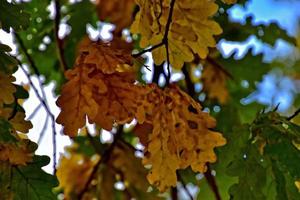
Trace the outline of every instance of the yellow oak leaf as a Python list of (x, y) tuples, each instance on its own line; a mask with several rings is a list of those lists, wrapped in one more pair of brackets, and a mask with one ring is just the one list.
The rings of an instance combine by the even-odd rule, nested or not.
[(0, 92), (1, 90), (0, 97), (0, 108), (4, 102), (4, 104), (10, 104), (14, 102), (14, 92), (15, 94), (16, 90), (15, 86), (11, 83), (15, 81), (15, 79), (12, 75), (8, 75), (1, 72), (0, 73)]
[(114, 73), (118, 71), (118, 66), (123, 65), (132, 65), (132, 58), (130, 52), (126, 51), (122, 49), (113, 48), (113, 45), (110, 43), (105, 44), (101, 43), (96, 43), (95, 42), (88, 45), (87, 45), (85, 49), (84, 47), (80, 50), (85, 54), (87, 54), (82, 62), (84, 64), (94, 64), (96, 65), (98, 70), (100, 70), (105, 74), (110, 74)]
[(93, 168), (98, 161), (99, 161), (100, 157), (96, 155), (90, 158), (81, 154), (74, 153), (70, 153), (72, 154), (68, 156), (63, 156), (60, 161), (56, 174), (58, 178), (60, 184), (59, 185), (60, 188), (64, 189), (64, 193), (66, 197), (66, 199), (72, 199), (72, 195), (78, 195), (84, 188), (93, 170)]
[(26, 163), (32, 161), (33, 153), (34, 150), (30, 147), (31, 144), (29, 140), (25, 139), (20, 139), (16, 144), (12, 143), (0, 143), (0, 161), (10, 161), (8, 162), (14, 165), (26, 165)]
[(21, 112), (17, 112), (15, 116), (10, 120), (9, 121), (12, 125), (14, 129), (20, 132), (24, 133), (28, 133), (29, 129), (33, 128), (32, 127), (32, 123), (30, 121), (26, 121), (25, 118), (25, 113)]
[(134, 10), (134, 6), (135, 6), (134, 0), (108, 0), (110, 1), (104, 0), (97, 0), (96, 3), (96, 8), (99, 19), (102, 21), (108, 20), (110, 22), (116, 25), (116, 27), (115, 31), (118, 32), (127, 27), (132, 23), (133, 17), (132, 19), (132, 14)]
[[(174, 10), (168, 36), (168, 49), (170, 56), (170, 63), (174, 68), (179, 69), (182, 67), (184, 62), (191, 62), (194, 58), (194, 54), (198, 54), (201, 58), (205, 58), (208, 53), (208, 47), (215, 47), (215, 41), (213, 37), (215, 35), (221, 34), (222, 30), (218, 24), (210, 18), (217, 12), (218, 7), (213, 1), (201, 0), (197, 1), (189, 0), (179, 0), (175, 1)], [(136, 2), (140, 8), (140, 10), (135, 19), (131, 27), (131, 33), (141, 34), (141, 39), (140, 46), (144, 48), (149, 46), (159, 44), (162, 40), (164, 36), (167, 22), (168, 20), (170, 8), (170, 0), (149, 0), (151, 1), (143, 0), (136, 0)], [(167, 59), (165, 45), (153, 50), (153, 57), (156, 64), (160, 64)]]
[(206, 63), (203, 70), (202, 74), (201, 79), (203, 83), (203, 89), (207, 94), (209, 99), (217, 99), (221, 104), (225, 104), (228, 100), (229, 96), (229, 93), (226, 85), (227, 79), (227, 75), (221, 70), (215, 66), (212, 65), (208, 63)]
[(148, 100), (153, 99), (154, 107), (148, 110), (146, 106), (145, 112), (148, 116), (146, 122), (152, 124), (153, 128), (152, 132), (148, 137), (148, 142), (145, 149), (146, 153), (143, 161), (145, 165), (151, 165), (151, 170), (147, 177), (150, 183), (156, 185), (160, 191), (164, 191), (171, 186), (175, 186), (177, 181), (176, 172), (179, 169), (184, 169), (190, 166), (194, 171), (203, 173), (207, 170), (206, 163), (211, 163), (216, 161), (216, 156), (213, 150), (216, 147), (224, 145), (226, 141), (220, 133), (211, 130), (215, 125), (215, 120), (207, 113), (201, 111), (201, 105), (195, 101), (188, 95), (182, 91), (175, 85), (171, 85), (163, 91), (152, 85), (153, 91), (149, 93)]
[[(126, 67), (120, 67), (127, 64), (126, 55), (115, 60), (116, 54), (110, 52), (114, 50), (110, 48), (105, 49), (106, 51), (101, 51), (102, 47), (98, 48), (94, 45), (90, 48), (95, 48), (97, 53), (92, 52), (91, 55), (87, 52), (82, 53), (77, 60), (75, 68), (66, 72), (65, 76), (69, 81), (63, 86), (61, 95), (57, 101), (57, 105), (62, 109), (56, 121), (64, 126), (64, 133), (72, 137), (77, 135), (78, 129), (85, 125), (87, 116), (90, 123), (95, 123), (107, 130), (111, 130), (115, 123), (122, 124), (130, 122), (135, 116), (136, 110), (143, 100), (143, 97), (146, 91), (143, 87), (135, 84), (135, 73)], [(97, 57), (102, 59), (97, 59)]]
[(20, 111), (18, 111), (15, 113), (14, 109), (9, 107), (5, 107), (7, 108), (0, 108), (0, 116), (9, 121), (9, 122), (13, 127), (16, 131), (18, 131), (22, 133), (28, 133), (29, 129), (33, 128), (32, 127), (32, 123), (30, 121), (26, 121), (25, 118), (25, 113)]

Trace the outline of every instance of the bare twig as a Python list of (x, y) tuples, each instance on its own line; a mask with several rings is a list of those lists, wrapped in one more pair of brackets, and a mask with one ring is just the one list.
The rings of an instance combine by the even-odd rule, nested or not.
[(42, 140), (44, 136), (46, 128), (47, 128), (48, 121), (49, 119), (49, 115), (47, 115), (43, 126), (40, 132), (39, 137), (37, 142), (39, 145)]
[(39, 104), (28, 117), (27, 119), (30, 120), (33, 118), (42, 106), (42, 105), (40, 102)]
[(171, 200), (178, 200), (178, 191), (176, 185), (175, 187), (171, 187)]
[(204, 175), (206, 179), (208, 184), (212, 190), (215, 196), (215, 199), (217, 200), (221, 200), (221, 196), (219, 192), (217, 184), (214, 176), (212, 175), (211, 170), (209, 164), (207, 164), (207, 170), (204, 174)]
[(22, 63), (18, 60), (19, 65), (22, 70), (26, 76), (32, 89), (33, 89), (37, 97), (43, 106), (47, 113), (50, 117), (52, 122), (52, 132), (53, 150), (53, 166), (54, 174), (56, 171), (56, 134), (55, 117), (53, 113), (51, 111), (46, 102), (43, 98), (38, 91), (38, 90), (33, 83), (31, 79), (30, 74), (26, 71), (22, 65)]
[(55, 37), (57, 48), (57, 52), (60, 63), (61, 68), (62, 72), (66, 71), (68, 69), (64, 56), (63, 40), (59, 38), (59, 28), (61, 17), (60, 9), (61, 10), (60, 4), (60, 0), (55, 0), (54, 2), (55, 12), (54, 27)]
[(188, 196), (190, 200), (193, 200), (194, 199), (192, 195), (186, 186), (186, 184), (179, 173), (177, 171), (177, 175), (178, 179), (182, 184), (183, 188)]
[(136, 58), (146, 53), (146, 52), (150, 52), (154, 50), (163, 45), (165, 44), (162, 42), (160, 42), (160, 43), (153, 46), (147, 49), (143, 49), (145, 50), (139, 52), (139, 53), (133, 54), (131, 55), (135, 58)]
[(291, 120), (295, 117), (300, 113), (300, 108), (298, 108), (294, 113), (294, 114), (287, 118), (287, 120)]
[(187, 90), (190, 96), (194, 98), (196, 94), (195, 90), (194, 85), (190, 77), (190, 75), (188, 71), (187, 66), (185, 63), (182, 69), (182, 71), (185, 77), (186, 87), (187, 85)]
[(96, 173), (101, 163), (106, 163), (110, 158), (112, 152), (118, 141), (121, 137), (121, 135), (123, 132), (123, 126), (119, 126), (117, 133), (115, 134), (113, 143), (107, 148), (101, 156), (101, 160), (100, 158), (98, 162), (97, 162), (93, 168), (88, 180), (87, 181), (84, 186), (80, 193), (78, 194), (78, 198), (79, 200), (83, 199), (85, 193), (88, 189), (88, 188)]
[(19, 34), (15, 32), (13, 33), (20, 47), (29, 63), (35, 74), (39, 77), (40, 75), (40, 73), (34, 61), (30, 55), (27, 51), (27, 49), (23, 41), (19, 35)]
[(33, 83), (30, 75), (24, 68), (21, 62), (21, 61), (16, 58), (15, 59), (17, 60), (20, 67), (26, 76), (31, 86), (40, 102), (43, 106), (47, 113), (50, 117), (52, 122), (52, 131), (53, 151), (53, 166), (54, 174), (56, 171), (56, 137), (57, 133), (56, 132), (55, 117), (53, 113), (51, 111), (48, 105), (47, 98), (44, 89), (43, 84), (40, 79), (40, 73), (34, 61), (30, 55), (27, 51), (27, 49), (20, 36), (16, 33), (14, 33), (14, 35), (21, 49), (24, 53), (28, 61), (30, 66), (33, 70), (34, 72), (37, 76), (38, 83), (42, 94), (42, 97), (40, 94), (38, 90)]

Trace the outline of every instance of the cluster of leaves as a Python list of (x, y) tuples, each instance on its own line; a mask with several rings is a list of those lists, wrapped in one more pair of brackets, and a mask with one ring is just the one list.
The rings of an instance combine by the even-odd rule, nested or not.
[[(0, 195), (1, 199), (54, 199), (56, 196), (52, 192), (52, 188), (57, 185), (57, 181), (55, 177), (44, 172), (41, 168), (49, 163), (50, 159), (45, 156), (37, 156), (34, 153), (37, 148), (37, 144), (29, 140), (25, 134), (32, 128), (31, 122), (25, 120), (25, 112), (20, 103), (24, 99), (28, 98), (28, 92), (22, 86), (14, 84), (15, 79), (12, 75), (18, 68), (18, 60), (10, 55), (11, 48), (4, 44), (0, 44), (0, 87), (1, 91), (0, 98)], [(16, 31), (25, 28), (28, 24), (29, 18), (29, 14), (25, 13), (22, 6), (10, 4), (5, 1), (1, 3), (1, 10), (5, 10), (1, 14), (0, 21), (2, 30), (9, 31), (11, 26)], [(9, 20), (13, 17), (17, 17), (23, 20), (19, 20)]]
[[(168, 198), (177, 199), (178, 190), (185, 190), (191, 199), (197, 194), (189, 194), (187, 183), (199, 186), (198, 197), (206, 199), (298, 199), (300, 195), (298, 191), (300, 178), (300, 159), (299, 155), (300, 127), (273, 111), (256, 114), (261, 108), (257, 103), (243, 105), (240, 100), (255, 90), (257, 82), (273, 67), (272, 63), (265, 63), (261, 54), (253, 55), (251, 48), (242, 59), (236, 60), (236, 52), (226, 59), (214, 47), (219, 40), (244, 41), (253, 34), (264, 43), (274, 45), (278, 37), (294, 45), (296, 41), (274, 23), (267, 25), (252, 25), (249, 17), (244, 24), (230, 22), (227, 12), (235, 2), (244, 5), (245, 1), (225, 0), (221, 1), (201, 0), (113, 0), (109, 1), (99, 0), (93, 3), (87, 0), (71, 3), (67, 1), (54, 1), (54, 17), (45, 8), (50, 5), (51, 0), (33, 0), (27, 3), (1, 2), (0, 27), (4, 30), (13, 33), (18, 49), (19, 60), (10, 55), (8, 46), (0, 44), (0, 102), (0, 199), (55, 199), (63, 194), (63, 199), (164, 199)], [(29, 96), (24, 88), (13, 83), (15, 79), (12, 75), (23, 64), (28, 64), (31, 74), (45, 77), (45, 82), (39, 82), (41, 87), (51, 81), (56, 81), (56, 92), (60, 95), (56, 103), (62, 110), (55, 121), (63, 126), (63, 132), (73, 140), (61, 159), (54, 176), (44, 172), (41, 168), (49, 163), (49, 157), (33, 155), (38, 146), (24, 135), (32, 126), (30, 122), (25, 120), (25, 113), (19, 102)], [(109, 22), (115, 25), (110, 42), (92, 41), (86, 36), (86, 25), (98, 26), (97, 20)], [(141, 75), (146, 67), (142, 54), (151, 52), (154, 60), (152, 83), (146, 84)], [(107, 144), (100, 141), (102, 131), (110, 131), (114, 142)], [(172, 72), (182, 72), (184, 79), (176, 83), (171, 82)], [(60, 23), (66, 23), (70, 28), (64, 37), (60, 35)], [(48, 114), (54, 119), (44, 95), (39, 97)], [(86, 127), (87, 122), (96, 124), (96, 135), (91, 135)], [(136, 124), (126, 130), (125, 125), (135, 120)], [(133, 34), (126, 38), (123, 34), (124, 28)], [(195, 180), (202, 173), (206, 179)], [(204, 107), (208, 110), (222, 109), (218, 111), (205, 112)], [(241, 87), (241, 82), (247, 82), (247, 87)], [(135, 148), (143, 145), (143, 151)], [(159, 84), (160, 78), (166, 81)]]

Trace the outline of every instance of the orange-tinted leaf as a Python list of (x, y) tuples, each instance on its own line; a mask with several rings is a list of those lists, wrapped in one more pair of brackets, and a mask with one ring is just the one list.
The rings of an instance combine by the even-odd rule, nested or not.
[(207, 113), (201, 111), (201, 106), (188, 95), (182, 91), (175, 85), (171, 85), (163, 91), (154, 87), (153, 91), (148, 95), (148, 100), (152, 99), (154, 106), (153, 110), (145, 110), (146, 114), (152, 116), (147, 118), (147, 122), (153, 124), (153, 131), (148, 137), (148, 142), (146, 148), (146, 152), (144, 160), (144, 164), (152, 166), (148, 178), (149, 182), (156, 185), (160, 191), (164, 191), (171, 186), (175, 186), (177, 181), (176, 172), (179, 169), (184, 169), (190, 166), (194, 171), (202, 173), (206, 171), (206, 162), (216, 162), (216, 156), (213, 150), (216, 147), (224, 145), (226, 141), (220, 133), (211, 130), (215, 125), (215, 120)]

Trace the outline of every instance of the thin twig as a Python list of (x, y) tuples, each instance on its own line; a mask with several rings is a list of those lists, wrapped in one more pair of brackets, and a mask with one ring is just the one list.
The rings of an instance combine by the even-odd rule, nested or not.
[(59, 38), (59, 28), (61, 17), (60, 9), (61, 10), (60, 4), (60, 0), (55, 0), (54, 2), (55, 12), (54, 27), (55, 37), (57, 48), (57, 52), (60, 63), (61, 68), (62, 72), (66, 71), (68, 69), (64, 55), (63, 40)]
[(40, 75), (40, 73), (37, 67), (37, 66), (32, 58), (28, 52), (27, 53), (27, 48), (18, 33), (14, 32), (14, 35), (20, 47), (29, 63), (35, 74), (39, 77)]
[(167, 68), (168, 72), (167, 79), (167, 84), (169, 84), (171, 75), (170, 66), (169, 50), (168, 45), (168, 36), (170, 27), (172, 20), (173, 13), (175, 2), (175, 0), (172, 0), (170, 4), (170, 9), (167, 21), (165, 32), (163, 39), (163, 41), (162, 41), (164, 44), (166, 49), (167, 63)]
[(50, 117), (52, 122), (52, 132), (53, 150), (53, 168), (55, 174), (56, 172), (56, 135), (57, 135), (55, 127), (55, 117), (54, 115), (49, 108), (46, 102), (39, 93), (38, 90), (33, 83), (31, 79), (30, 74), (26, 71), (22, 65), (22, 63), (18, 60), (19, 65), (22, 70), (26, 76), (28, 80), (31, 87), (34, 91), (41, 104), (42, 104), (47, 113)]
[(52, 122), (52, 131), (53, 151), (53, 170), (55, 174), (56, 172), (56, 138), (57, 132), (56, 134), (55, 118), (54, 114), (51, 111), (48, 105), (47, 98), (44, 89), (43, 84), (40, 79), (40, 73), (37, 66), (34, 61), (30, 55), (27, 51), (27, 49), (21, 38), (18, 34), (14, 32), (14, 35), (20, 47), (24, 53), (30, 65), (30, 66), (34, 71), (34, 72), (37, 76), (38, 83), (42, 94), (42, 97), (40, 94), (38, 90), (32, 82), (30, 74), (26, 71), (22, 65), (21, 61), (16, 58), (15, 59), (17, 60), (20, 67), (26, 76), (29, 82), (40, 102), (43, 106), (47, 113), (50, 117)]
[(207, 164), (207, 170), (204, 174), (204, 175), (206, 179), (208, 184), (212, 190), (215, 196), (215, 199), (217, 200), (221, 200), (221, 196), (219, 192), (217, 184), (214, 176), (212, 175), (211, 170), (209, 164)]
[(193, 200), (194, 199), (192, 195), (186, 186), (186, 184), (179, 173), (177, 171), (177, 175), (178, 179), (182, 184), (183, 188), (188, 196), (190, 200)]
[(131, 55), (136, 58), (147, 52), (150, 52), (162, 46), (163, 45), (165, 46), (167, 59), (167, 66), (168, 74), (166, 77), (167, 86), (169, 84), (171, 75), (170, 64), (169, 51), (168, 40), (168, 36), (170, 28), (170, 27), (172, 20), (173, 13), (175, 2), (175, 0), (172, 0), (170, 4), (170, 8), (168, 17), (167, 21), (163, 38), (161, 42), (151, 47), (140, 52), (136, 54)]
[(163, 45), (165, 44), (162, 42), (160, 42), (160, 43), (150, 47), (151, 48), (145, 49), (143, 50), (138, 53), (134, 54), (131, 55), (135, 58), (136, 58), (148, 52), (150, 52), (154, 50)]
[(123, 126), (119, 126), (117, 133), (115, 134), (113, 143), (107, 148), (101, 156), (101, 160), (100, 158), (98, 162), (97, 162), (93, 168), (88, 180), (87, 181), (84, 186), (80, 193), (78, 194), (78, 198), (79, 200), (83, 199), (85, 193), (88, 189), (88, 188), (94, 177), (101, 163), (106, 163), (110, 158), (112, 152), (118, 141), (121, 137), (121, 135), (123, 132)]
[(41, 102), (33, 111), (28, 117), (27, 119), (30, 120), (33, 118), (42, 106)]
[(49, 115), (47, 115), (43, 126), (40, 132), (39, 137), (37, 143), (40, 144), (44, 136), (46, 128), (47, 128), (48, 121), (49, 119)]
[(175, 187), (171, 187), (171, 200), (178, 200), (178, 191), (176, 185)]
[(187, 64), (184, 64), (183, 69), (182, 67), (182, 71), (185, 77), (185, 80), (188, 94), (193, 98), (194, 98), (196, 94), (195, 90), (194, 85), (190, 77), (190, 75), (187, 68)]
[(287, 120), (291, 120), (295, 117), (300, 113), (300, 108), (298, 108), (294, 113), (294, 114), (287, 118)]

